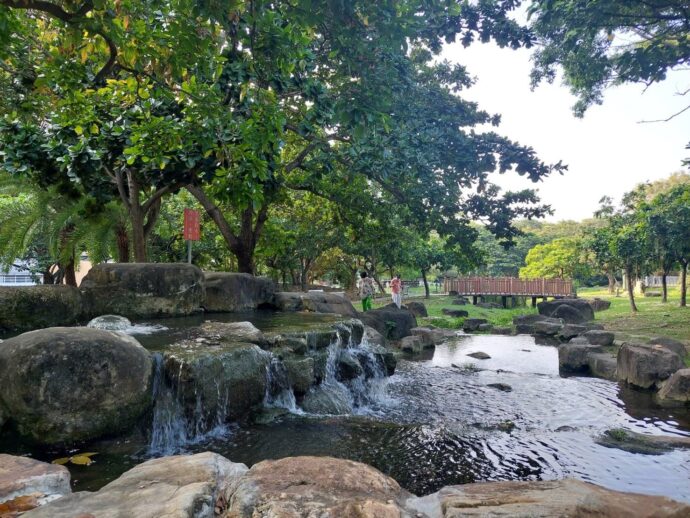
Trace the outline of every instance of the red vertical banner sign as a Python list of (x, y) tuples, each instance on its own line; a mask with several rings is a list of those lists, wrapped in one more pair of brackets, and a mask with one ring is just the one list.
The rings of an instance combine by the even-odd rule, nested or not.
[(192, 241), (196, 241), (200, 240), (200, 218), (199, 211), (191, 209), (184, 209), (184, 226), (183, 235), (185, 240)]

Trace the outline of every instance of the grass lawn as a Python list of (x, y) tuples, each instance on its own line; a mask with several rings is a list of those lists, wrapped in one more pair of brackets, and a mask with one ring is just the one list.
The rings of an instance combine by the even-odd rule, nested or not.
[(604, 325), (606, 329), (614, 332), (617, 339), (636, 342), (646, 342), (650, 339), (657, 336), (664, 336), (682, 341), (688, 344), (690, 340), (690, 307), (679, 307), (679, 290), (669, 290), (669, 299), (668, 303), (662, 303), (660, 297), (650, 297), (636, 296), (636, 303), (639, 310), (636, 314), (631, 312), (628, 297), (624, 293), (619, 297), (609, 294), (605, 288), (578, 289), (578, 296), (585, 298), (597, 297), (611, 301), (611, 306), (609, 310), (596, 313), (596, 320)]
[[(470, 318), (484, 318), (490, 323), (496, 326), (510, 326), (514, 316), (519, 315), (536, 313), (536, 309), (527, 306), (505, 309), (486, 309), (467, 304), (462, 306), (451, 304), (455, 297), (434, 294), (433, 291), (430, 299), (423, 298), (423, 287), (419, 296), (412, 296), (403, 300), (403, 304), (407, 301), (416, 301), (424, 303), (430, 317), (418, 319), (420, 325), (432, 324), (438, 327), (457, 329), (461, 328), (465, 318), (453, 318), (442, 314), (443, 308), (464, 310), (468, 312)], [(391, 302), (390, 297), (383, 298), (379, 296), (374, 303), (374, 308), (381, 307)]]

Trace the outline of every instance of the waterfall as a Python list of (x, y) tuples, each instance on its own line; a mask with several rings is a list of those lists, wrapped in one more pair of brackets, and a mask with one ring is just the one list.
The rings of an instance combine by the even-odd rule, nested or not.
[(270, 353), (266, 353), (270, 355), (270, 360), (266, 368), (267, 383), (266, 384), (266, 394), (264, 398), (264, 405), (270, 407), (284, 408), (294, 413), (301, 413), (301, 411), (297, 406), (296, 398), (289, 382), (288, 372), (286, 367), (280, 359)]
[(357, 340), (353, 339), (354, 334), (350, 328), (338, 330), (336, 337), (329, 346), (324, 378), (319, 386), (313, 387), (303, 400), (303, 405), (308, 412), (318, 414), (368, 414), (377, 406), (386, 402), (387, 373), (382, 359), (365, 339)]
[[(169, 355), (154, 354), (152, 427), (148, 453), (155, 456), (184, 452), (186, 447), (213, 437), (227, 436), (231, 428), (229, 421), (262, 402), (265, 407), (282, 408), (296, 414), (310, 413), (336, 415), (370, 413), (385, 402), (387, 377), (383, 358), (386, 352), (368, 344), (362, 337), (361, 323), (340, 323), (330, 334), (305, 334), (311, 353), (319, 357), (323, 368), (321, 383), (313, 387), (297, 402), (290, 380), (291, 376), (286, 365), (280, 357), (257, 347), (201, 354), (190, 359), (182, 352)], [(254, 378), (237, 377), (238, 373), (245, 373), (235, 362), (247, 361), (248, 357), (252, 362), (241, 364), (254, 366)], [(237, 401), (246, 401), (252, 393), (258, 397), (241, 410), (237, 410)], [(330, 339), (330, 343), (324, 351), (324, 341)], [(253, 388), (248, 388), (246, 384), (254, 382)]]
[(152, 420), (151, 435), (147, 454), (154, 456), (163, 456), (184, 452), (186, 446), (214, 437), (224, 436), (228, 434), (230, 430), (226, 423), (226, 408), (229, 395), (227, 391), (222, 391), (218, 382), (218, 410), (211, 416), (203, 407), (200, 395), (196, 394), (196, 403), (192, 412), (186, 412), (179, 393), (182, 364), (177, 375), (177, 380), (168, 380), (165, 372), (163, 356), (158, 353), (153, 355), (154, 361), (153, 394), (154, 405)]

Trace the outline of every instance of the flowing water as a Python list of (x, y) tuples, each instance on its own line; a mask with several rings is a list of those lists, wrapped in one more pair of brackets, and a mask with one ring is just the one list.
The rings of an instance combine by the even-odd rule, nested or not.
[[(343, 399), (346, 403), (343, 416), (306, 412), (287, 388), (284, 366), (275, 358), (268, 359), (265, 412), (251, 423), (226, 423), (223, 415), (206, 415), (201, 407), (196, 419), (189, 419), (179, 406), (174, 383), (163, 379), (159, 360), (156, 381), (156, 400), (152, 428), (117, 440), (98, 441), (89, 445), (90, 451), (100, 452), (92, 466), (70, 466), (76, 490), (94, 490), (149, 457), (180, 451), (193, 452), (211, 450), (249, 466), (262, 460), (298, 455), (328, 455), (367, 462), (395, 478), (404, 487), (417, 495), (428, 494), (445, 485), (491, 480), (534, 480), (572, 477), (620, 490), (663, 495), (690, 502), (690, 450), (675, 450), (659, 455), (635, 454), (598, 445), (594, 439), (606, 430), (616, 427), (651, 435), (690, 436), (690, 411), (670, 411), (656, 406), (648, 393), (635, 391), (602, 379), (559, 376), (556, 347), (536, 345), (530, 336), (459, 336), (441, 345), (425, 360), (400, 359), (395, 375), (387, 379), (367, 344), (331, 344), (324, 383), (320, 386), (327, 397)], [(337, 354), (355, 354), (367, 373), (347, 382), (338, 381), (335, 370)], [(20, 441), (6, 437), (0, 440), (0, 451), (30, 454), (46, 460), (65, 454), (57, 451), (35, 451)], [(159, 336), (140, 337), (142, 343), (155, 350), (184, 331), (178, 326)], [(478, 361), (467, 355), (480, 350), (492, 358)], [(265, 330), (273, 324), (255, 324)]]

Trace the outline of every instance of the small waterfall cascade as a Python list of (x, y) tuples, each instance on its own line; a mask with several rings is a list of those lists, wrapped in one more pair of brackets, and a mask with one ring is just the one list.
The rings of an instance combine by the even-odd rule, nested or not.
[(343, 323), (336, 336), (328, 347), (324, 376), (322, 382), (307, 395), (303, 404), (308, 412), (330, 414), (368, 414), (378, 405), (384, 404), (388, 399), (386, 395), (387, 374), (383, 356), (387, 352), (370, 345), (364, 336), (349, 327), (344, 328), (347, 324)]
[(197, 443), (209, 438), (227, 435), (230, 430), (226, 423), (227, 391), (223, 393), (219, 383), (217, 411), (211, 413), (206, 411), (203, 406), (200, 394), (196, 393), (196, 403), (191, 411), (184, 405), (180, 387), (179, 379), (182, 375), (182, 363), (176, 380), (170, 380), (165, 370), (164, 359), (161, 354), (154, 354), (153, 396), (154, 404), (152, 419), (151, 435), (149, 443), (148, 453), (153, 456), (160, 456), (176, 454), (184, 451), (186, 446)]
[(153, 394), (154, 404), (148, 453), (155, 456), (184, 452), (186, 447), (212, 438), (228, 436), (234, 420), (255, 411), (257, 405), (272, 408), (281, 408), (295, 414), (305, 413), (338, 415), (358, 413), (369, 413), (385, 402), (387, 377), (385, 358), (392, 354), (377, 346), (371, 346), (364, 337), (361, 323), (355, 321), (338, 324), (333, 329), (303, 336), (308, 345), (306, 354), (314, 358), (314, 371), (320, 371), (316, 378), (321, 383), (312, 386), (298, 401), (290, 381), (296, 374), (290, 370), (306, 358), (300, 354), (287, 357), (246, 344), (212, 347), (202, 345), (195, 349), (176, 349), (154, 356)]
[(269, 353), (265, 353), (271, 356), (266, 369), (267, 384), (266, 382), (266, 393), (264, 399), (264, 405), (270, 407), (284, 408), (294, 413), (300, 413), (301, 411), (297, 406), (295, 395), (290, 385), (288, 371), (284, 363), (277, 357)]

